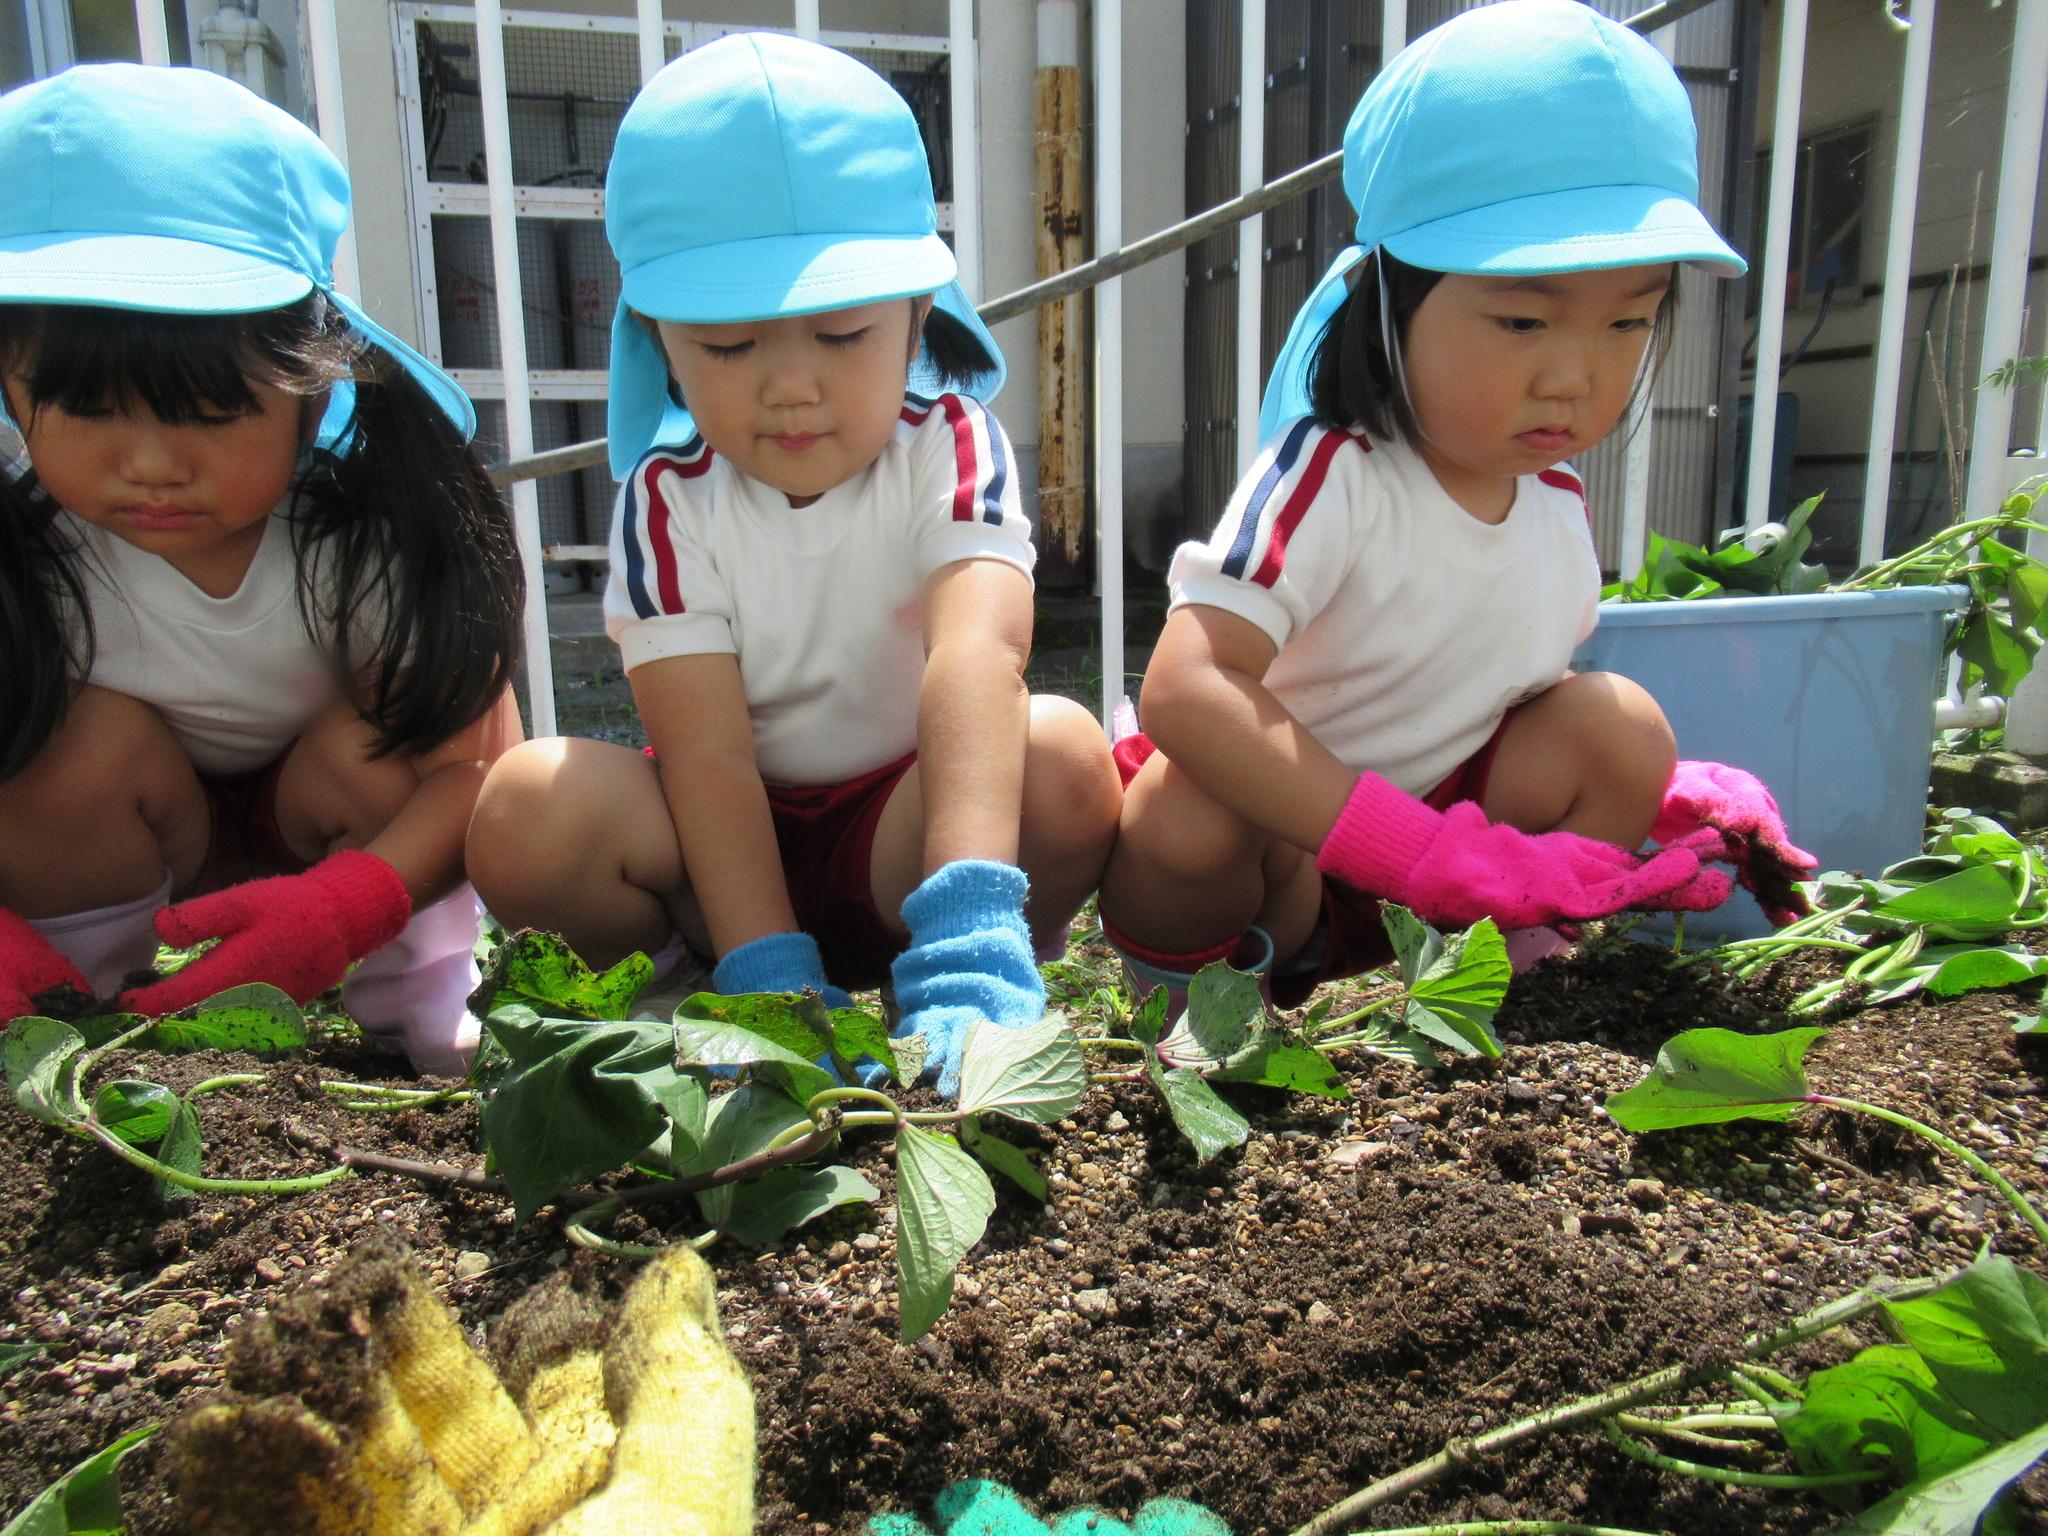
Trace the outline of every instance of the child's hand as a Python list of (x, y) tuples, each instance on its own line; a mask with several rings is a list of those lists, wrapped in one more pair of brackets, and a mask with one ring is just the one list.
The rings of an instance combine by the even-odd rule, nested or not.
[(1703, 869), (1693, 848), (1678, 845), (1648, 857), (1563, 830), (1535, 835), (1488, 821), (1478, 806), (1467, 801), (1439, 813), (1370, 772), (1361, 776), (1317, 857), (1317, 868), (1362, 890), (1403, 904), (1430, 922), (1464, 925), (1488, 916), (1507, 929), (1606, 916), (1625, 909), (1709, 911), (1727, 899), (1732, 884), (1726, 875)]
[(892, 964), (895, 997), (904, 1014), (894, 1034), (920, 1036), (927, 1042), (926, 1073), (936, 1073), (938, 1092), (948, 1097), (958, 1096), (961, 1055), (969, 1027), (983, 1019), (1011, 1028), (1037, 1024), (1045, 1013), (1046, 997), (1023, 912), (1028, 880), (1019, 868), (994, 861), (957, 860), (930, 876), (905, 900), (901, 913), (910, 930), (910, 945)]
[[(1767, 786), (1747, 771), (1721, 763), (1684, 760), (1678, 762), (1651, 836), (1662, 845), (1684, 844), (1704, 858), (1717, 858), (1732, 864), (1742, 885), (1754, 893), (1767, 918), (1781, 926), (1806, 914), (1811, 907), (1795, 883), (1811, 876), (1818, 866), (1815, 857), (1791, 843), (1779, 809)], [(1699, 837), (1703, 830), (1716, 836)]]
[(411, 916), (411, 900), (393, 866), (368, 852), (351, 850), (334, 854), (300, 874), (250, 881), (164, 908), (155, 918), (155, 930), (166, 943), (185, 948), (213, 938), (223, 942), (165, 980), (123, 995), (122, 1009), (160, 1016), (198, 1003), (229, 987), (258, 982), (273, 983), (304, 1005), (341, 980), (350, 965), (396, 938)]
[(72, 961), (56, 950), (39, 931), (13, 912), (0, 907), (0, 1029), (15, 1018), (40, 1012), (35, 999), (55, 988), (70, 987), (89, 998), (93, 989)]
[(712, 985), (719, 994), (728, 996), (761, 993), (796, 993), (808, 990), (819, 993), (829, 1009), (852, 1007), (849, 993), (827, 981), (819, 946), (810, 935), (799, 931), (770, 934), (737, 947), (720, 959), (713, 972)]

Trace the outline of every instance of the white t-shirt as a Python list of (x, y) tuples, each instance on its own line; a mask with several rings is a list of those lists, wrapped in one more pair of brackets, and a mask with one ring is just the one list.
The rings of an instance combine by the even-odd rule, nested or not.
[(344, 695), (327, 650), (310, 635), (300, 615), (288, 501), (267, 518), (259, 546), (237, 591), (224, 599), (209, 596), (164, 560), (60, 510), (59, 525), (85, 547), (77, 559), (96, 636), (89, 682), (148, 703), (160, 713), (199, 773), (231, 775), (263, 766), (274, 759), (318, 714)]
[(698, 437), (679, 449), (657, 448), (641, 458), (620, 490), (611, 538), (611, 573), (604, 604), (608, 633), (620, 645), (626, 670), (672, 656), (725, 653), (737, 656), (763, 780), (784, 785), (840, 784), (915, 750), (918, 693), (925, 661), (919, 595), (928, 576), (961, 559), (999, 559), (1030, 575), (1035, 555), (1012, 473), (1013, 455), (999, 423), (972, 398), (947, 394), (934, 401), (908, 395), (891, 438), (873, 465), (804, 508), (791, 508), (785, 495), (735, 470)]
[(1260, 627), (1279, 649), (1264, 683), (1293, 716), (1354, 771), (1375, 771), (1410, 794), (1425, 795), (1484, 744), (1508, 708), (1561, 681), (1573, 650), (1596, 623), (1600, 577), (1581, 482), (1564, 466), (1520, 478), (1509, 515), (1496, 526), (1474, 519), (1445, 493), (1421, 457), (1401, 443), (1370, 444), (1360, 432), (1329, 429), (1303, 417), (1265, 449), (1236, 491), (1210, 541), (1181, 545), (1168, 572), (1172, 604), (1220, 607)]

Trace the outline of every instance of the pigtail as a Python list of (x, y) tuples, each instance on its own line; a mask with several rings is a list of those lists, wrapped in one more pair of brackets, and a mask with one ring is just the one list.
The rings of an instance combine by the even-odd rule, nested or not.
[[(441, 744), (485, 713), (510, 683), (520, 654), (525, 578), (509, 513), (476, 453), (418, 382), (381, 352), (366, 347), (358, 359), (354, 413), (338, 456), (320, 455), (306, 478), (293, 530), (300, 578), (299, 599), (311, 632), (332, 636), (339, 668), (379, 736), (377, 753), (426, 751)], [(356, 692), (360, 678), (368, 678), (367, 698)]]
[(41, 754), (63, 720), (77, 681), (89, 671), (93, 643), (90, 616), (78, 567), (79, 551), (55, 521), (54, 508), (33, 489), (33, 481), (0, 475), (0, 784), (20, 774)]
[(923, 332), (923, 350), (932, 370), (946, 384), (964, 386), (995, 371), (997, 363), (981, 340), (958, 318), (934, 305), (926, 316)]

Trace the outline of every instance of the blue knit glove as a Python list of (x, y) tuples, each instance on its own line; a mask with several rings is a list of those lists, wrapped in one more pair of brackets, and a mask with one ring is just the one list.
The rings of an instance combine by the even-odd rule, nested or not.
[(847, 992), (827, 981), (817, 942), (805, 932), (792, 931), (767, 935), (735, 948), (718, 961), (712, 975), (713, 988), (722, 995), (799, 992), (807, 989), (819, 992), (828, 1008), (847, 1008), (853, 1005)]
[(907, 897), (900, 911), (910, 931), (910, 945), (892, 964), (894, 991), (903, 1015), (894, 1032), (898, 1036), (922, 1036), (927, 1044), (925, 1071), (936, 1074), (938, 1091), (947, 1098), (958, 1096), (961, 1054), (970, 1025), (981, 1018), (1012, 1029), (1039, 1023), (1046, 1010), (1046, 994), (1023, 913), (1028, 880), (1019, 868), (994, 861), (959, 860), (942, 867)]
[[(1226, 1524), (1206, 1507), (1175, 1499), (1154, 1499), (1141, 1507), (1128, 1525), (1093, 1508), (1075, 1507), (1046, 1520), (1038, 1519), (1008, 1486), (988, 1480), (959, 1481), (938, 1494), (933, 1511), (942, 1536), (1231, 1536)], [(872, 1516), (867, 1525), (868, 1536), (933, 1536), (932, 1528), (906, 1513)]]

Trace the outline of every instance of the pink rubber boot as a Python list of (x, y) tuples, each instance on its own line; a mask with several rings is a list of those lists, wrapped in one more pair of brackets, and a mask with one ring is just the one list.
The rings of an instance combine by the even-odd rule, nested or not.
[(127, 977), (152, 965), (160, 943), (152, 925), (155, 913), (170, 899), (172, 880), (167, 869), (156, 891), (122, 904), (49, 918), (29, 920), (30, 926), (75, 964), (99, 997), (110, 1000), (120, 992)]
[(473, 888), (466, 883), (433, 904), (416, 910), (399, 936), (358, 963), (342, 986), (342, 1005), (371, 1041), (407, 1056), (418, 1071), (447, 1076), (464, 1076), (477, 1046), (481, 1022), (468, 1011), (467, 999), (481, 979), (472, 954), (480, 931), (481, 908)]

